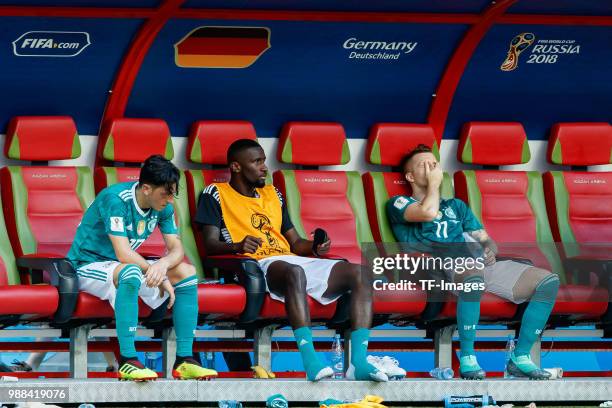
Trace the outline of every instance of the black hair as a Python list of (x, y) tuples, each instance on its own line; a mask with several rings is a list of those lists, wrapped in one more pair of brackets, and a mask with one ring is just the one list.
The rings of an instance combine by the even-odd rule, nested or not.
[(413, 157), (417, 154), (422, 153), (431, 153), (432, 149), (428, 146), (424, 144), (420, 144), (415, 147), (415, 148), (405, 155), (402, 158), (399, 164), (399, 168), (402, 173), (405, 174), (406, 172), (405, 168), (407, 164), (410, 160)]
[(140, 172), (139, 181), (139, 187), (144, 184), (148, 184), (157, 187), (163, 186), (169, 194), (178, 195), (180, 173), (177, 167), (172, 162), (161, 155), (153, 155), (146, 159)]
[(237, 155), (241, 152), (247, 149), (254, 148), (261, 148), (260, 144), (254, 140), (250, 139), (240, 139), (233, 142), (229, 147), (227, 151), (227, 162), (228, 166), (232, 161), (237, 161)]

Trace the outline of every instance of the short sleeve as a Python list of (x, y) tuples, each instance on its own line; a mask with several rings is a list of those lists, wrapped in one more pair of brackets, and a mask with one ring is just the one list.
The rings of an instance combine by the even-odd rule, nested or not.
[(173, 234), (178, 234), (179, 232), (176, 223), (174, 208), (172, 204), (168, 204), (162, 211), (159, 215), (159, 219), (158, 224), (161, 232), (166, 235)]
[(480, 222), (476, 217), (472, 210), (466, 205), (466, 203), (459, 199), (454, 199), (458, 212), (461, 216), (463, 231), (468, 232), (483, 229), (483, 226)]
[(414, 198), (405, 196), (393, 196), (387, 203), (387, 215), (391, 223), (405, 223), (404, 214), (405, 211), (408, 206), (416, 202), (417, 202)]
[(194, 221), (200, 225), (210, 225), (215, 226), (220, 229), (222, 228), (222, 220), (221, 207), (219, 201), (218, 202), (219, 197), (217, 188), (210, 184), (203, 192), (200, 197)]
[(289, 215), (286, 201), (282, 194), (279, 190), (275, 188), (276, 193), (281, 203), (282, 218), (281, 227), (281, 233), (283, 234), (294, 227)]
[(125, 202), (117, 196), (111, 195), (109, 194), (102, 198), (103, 201), (99, 207), (100, 215), (104, 224), (105, 232), (110, 235), (121, 236), (127, 236), (126, 227), (126, 214), (127, 214)]

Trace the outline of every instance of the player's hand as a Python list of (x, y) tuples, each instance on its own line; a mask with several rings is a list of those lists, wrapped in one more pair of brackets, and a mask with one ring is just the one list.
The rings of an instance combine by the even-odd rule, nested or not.
[(159, 287), (160, 291), (160, 295), (163, 296), (165, 291), (169, 294), (169, 301), (167, 307), (168, 309), (172, 308), (173, 305), (175, 301), (175, 296), (174, 289), (172, 285), (169, 280), (165, 279)]
[(238, 247), (237, 252), (240, 253), (255, 253), (262, 244), (262, 239), (254, 236), (247, 235), (242, 241), (238, 243)]
[(484, 260), (485, 266), (490, 266), (496, 263), (496, 257), (494, 251), (488, 247), (484, 247)]
[(440, 165), (436, 161), (430, 162), (429, 161), (424, 163), (425, 169), (425, 174), (429, 184), (436, 186), (440, 186), (443, 179), (443, 174)]
[[(321, 256), (326, 254), (330, 251), (331, 245), (331, 240), (328, 238), (326, 241), (320, 244), (316, 247), (315, 255)], [(314, 237), (314, 232), (310, 232), (311, 239), (315, 238)]]
[(154, 263), (155, 264), (150, 265), (145, 274), (145, 282), (148, 287), (158, 287), (166, 277), (168, 268), (168, 265), (166, 261), (161, 259)]

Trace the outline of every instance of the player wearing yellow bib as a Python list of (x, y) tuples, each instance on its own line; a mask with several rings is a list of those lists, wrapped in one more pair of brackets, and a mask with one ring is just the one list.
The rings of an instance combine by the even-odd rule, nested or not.
[[(243, 254), (256, 259), (265, 275), (267, 290), (274, 299), (283, 301), (309, 380), (316, 381), (333, 375), (333, 370), (318, 359), (313, 346), (308, 305), (306, 299), (307, 294), (322, 304), (329, 304), (346, 292), (351, 291), (352, 356), (346, 377), (361, 380), (388, 381), (387, 375), (366, 361), (367, 347), (372, 317), (372, 288), (370, 276), (360, 266), (346, 262), (311, 257), (313, 253), (313, 241), (300, 238), (289, 217), (283, 197), (275, 187), (265, 183), (268, 170), (265, 164), (266, 155), (260, 145), (255, 141), (243, 139), (235, 142), (228, 148), (227, 159), (231, 173), (230, 183), (215, 183), (208, 186), (201, 196), (195, 221), (202, 226), (205, 246), (208, 255)], [(316, 248), (316, 253), (322, 255), (328, 253), (331, 243), (328, 239)]]

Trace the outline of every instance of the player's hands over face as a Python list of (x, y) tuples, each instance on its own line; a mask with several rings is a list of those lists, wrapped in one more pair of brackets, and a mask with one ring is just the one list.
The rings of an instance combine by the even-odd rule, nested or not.
[(254, 236), (247, 235), (239, 244), (238, 253), (255, 253), (262, 243), (262, 239)]
[(427, 179), (429, 184), (436, 186), (438, 186), (442, 183), (443, 175), (440, 164), (434, 161), (428, 161), (424, 163), (425, 169), (425, 175)]
[(170, 309), (173, 305), (175, 301), (175, 296), (174, 289), (172, 285), (169, 280), (164, 280), (160, 286), (159, 287), (161, 294), (162, 297), (164, 293), (164, 292), (168, 292), (169, 296), (169, 300), (167, 308)]
[(156, 287), (160, 286), (162, 282), (166, 277), (168, 268), (168, 264), (162, 258), (156, 262), (154, 264), (150, 265), (145, 274), (145, 282), (148, 287)]

